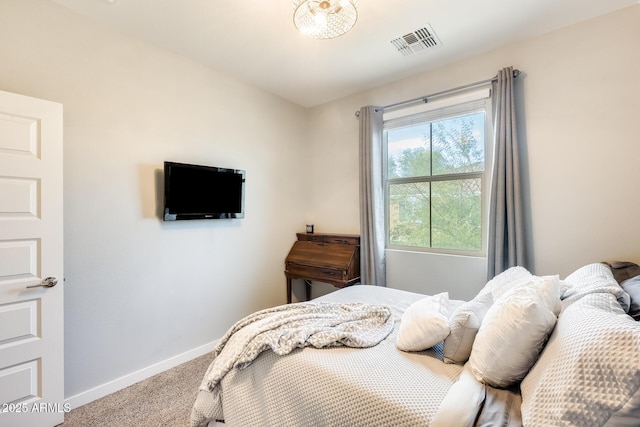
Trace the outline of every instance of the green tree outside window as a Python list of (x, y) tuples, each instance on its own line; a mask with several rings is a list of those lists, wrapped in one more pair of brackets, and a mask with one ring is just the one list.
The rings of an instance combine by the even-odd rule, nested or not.
[(477, 252), (482, 249), (482, 178), (485, 167), (485, 142), (484, 137), (485, 115), (484, 111), (436, 121), (391, 129), (387, 130), (387, 165), (389, 244), (395, 246), (418, 247)]

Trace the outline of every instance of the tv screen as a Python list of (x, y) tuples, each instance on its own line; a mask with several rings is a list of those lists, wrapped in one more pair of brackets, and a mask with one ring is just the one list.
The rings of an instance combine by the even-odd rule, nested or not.
[(164, 221), (206, 219), (244, 218), (244, 203), (245, 171), (243, 170), (170, 162), (164, 162)]

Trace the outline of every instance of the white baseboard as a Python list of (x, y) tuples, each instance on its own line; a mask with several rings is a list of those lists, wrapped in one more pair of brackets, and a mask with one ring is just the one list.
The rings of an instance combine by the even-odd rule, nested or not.
[(69, 405), (71, 409), (79, 407), (105, 396), (125, 388), (159, 373), (167, 370), (186, 362), (213, 351), (218, 340), (206, 344), (144, 368), (88, 390), (69, 397), (65, 399), (65, 403)]

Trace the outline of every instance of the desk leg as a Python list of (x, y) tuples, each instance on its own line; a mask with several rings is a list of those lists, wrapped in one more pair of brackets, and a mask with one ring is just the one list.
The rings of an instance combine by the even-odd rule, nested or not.
[(288, 277), (287, 277), (286, 281), (287, 295), (287, 304), (290, 304), (292, 299), (291, 293), (292, 289), (292, 279)]
[(309, 280), (304, 280), (305, 285), (306, 297), (306, 301), (310, 301), (311, 297), (311, 281)]

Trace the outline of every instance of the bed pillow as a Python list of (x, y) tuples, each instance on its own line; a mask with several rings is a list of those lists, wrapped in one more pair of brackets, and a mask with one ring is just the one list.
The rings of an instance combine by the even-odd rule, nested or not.
[(491, 306), (484, 319), (475, 339), (469, 360), (473, 373), (478, 380), (494, 387), (505, 388), (517, 383), (523, 379), (535, 362), (555, 324), (560, 310), (560, 282), (558, 276), (543, 277), (513, 289), (505, 294)]
[(436, 295), (423, 298), (410, 305), (403, 314), (400, 324), (396, 342), (398, 349), (405, 351), (422, 351), (432, 347), (446, 338), (449, 333), (448, 311), (449, 297), (447, 291)]
[[(474, 340), (483, 318), (491, 304), (507, 292), (515, 288), (523, 285), (537, 278), (522, 266), (514, 266), (500, 273), (487, 282), (474, 299), (472, 305), (465, 306), (461, 312), (453, 313), (457, 315), (450, 320), (451, 333), (445, 341), (444, 358), (445, 363), (464, 363), (468, 360)], [(467, 311), (471, 308), (471, 312)]]
[(594, 293), (609, 293), (615, 295), (623, 310), (628, 313), (629, 307), (629, 295), (623, 290), (615, 279), (610, 267), (602, 263), (592, 263), (579, 268), (564, 279), (569, 288), (563, 293), (562, 300), (563, 309), (586, 295)]
[(523, 284), (525, 284), (536, 278), (526, 268), (519, 266), (512, 267), (497, 275), (487, 282), (485, 286), (479, 291), (478, 296), (490, 293), (495, 301), (508, 291)]
[(602, 262), (608, 266), (609, 266), (616, 281), (621, 284), (627, 280), (640, 275), (640, 266), (632, 262), (626, 261), (612, 261), (610, 262)]
[(470, 301), (464, 303), (455, 310), (449, 322), (450, 333), (444, 341), (444, 362), (449, 363), (462, 364), (466, 363), (469, 358), (476, 335), (487, 312), (493, 303), (493, 295), (489, 292), (482, 295), (479, 295)]
[(523, 425), (637, 426), (640, 418), (640, 325), (625, 314), (614, 295), (607, 293), (594, 293), (585, 296), (563, 310), (544, 350), (537, 363), (521, 383)]
[(640, 321), (640, 275), (636, 276), (623, 282), (621, 286), (625, 292), (629, 295), (630, 299), (630, 304), (628, 313), (635, 321)]

